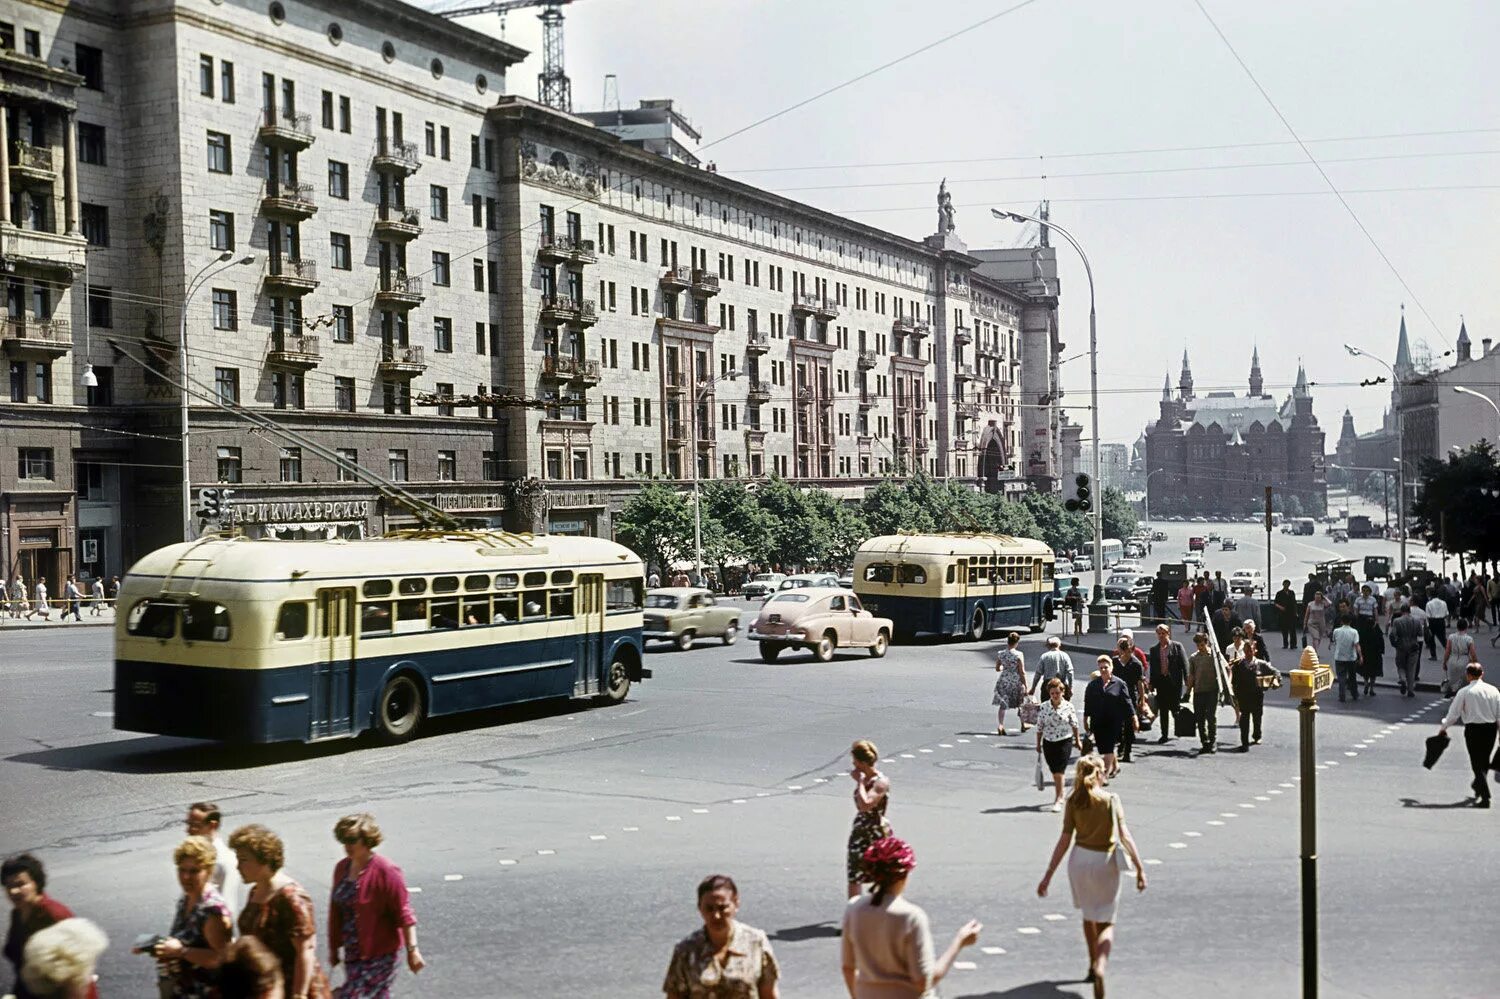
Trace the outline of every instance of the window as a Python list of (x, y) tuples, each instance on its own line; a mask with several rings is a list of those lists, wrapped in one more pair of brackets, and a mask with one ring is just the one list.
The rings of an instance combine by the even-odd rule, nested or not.
[(235, 103), (234, 66), (232, 62), (221, 60), (220, 65), (220, 97), (222, 102), (231, 104)]
[(449, 126), (441, 126), (439, 136), (440, 158), (445, 161), (450, 160), (451, 150), (451, 136)]
[(84, 78), (84, 86), (89, 89), (102, 90), (104, 81), (104, 52), (98, 48), (78, 43), (75, 47), (75, 60), (76, 72)]
[(88, 321), (90, 326), (102, 328), (112, 328), (112, 288), (96, 285), (91, 285), (88, 294)]
[(79, 122), (76, 127), (78, 144), (77, 155), (80, 162), (95, 165), (107, 165), (106, 146), (106, 131), (105, 126)]
[(451, 284), (450, 263), (450, 257), (448, 253), (435, 251), (432, 254), (432, 279), (435, 286), (447, 287)]
[(481, 167), (480, 144), (480, 137), (476, 135), (471, 136), (470, 155), (470, 162), (471, 168), (477, 169)]
[(437, 477), (439, 481), (456, 481), (456, 450), (439, 450), (437, 457)]
[(300, 410), (305, 408), (305, 376), (299, 372), (277, 372), (273, 378), (273, 407), (277, 409), (287, 409)]
[(109, 214), (107, 206), (84, 203), (81, 206), (81, 218), (83, 234), (90, 245), (97, 246), (109, 246)]
[(560, 481), (563, 477), (563, 453), (559, 450), (548, 450), (546, 454), (546, 478)]
[(336, 464), (336, 475), (337, 481), (355, 481), (354, 466), (358, 465), (358, 453), (356, 449), (348, 448), (337, 448), (336, 453), (338, 460)]
[(430, 185), (430, 216), (433, 221), (448, 221), (448, 191), (446, 187), (435, 185)]
[(347, 163), (328, 160), (328, 193), (330, 197), (346, 201), (349, 197), (349, 168)]
[(355, 381), (353, 377), (341, 376), (334, 376), (334, 401), (335, 409), (339, 411), (350, 412), (355, 411)]
[(351, 102), (349, 97), (344, 96), (339, 96), (339, 131), (343, 133), (350, 133), (352, 126)]
[(215, 330), (234, 330), (238, 329), (237, 314), (237, 293), (233, 290), (216, 288), (211, 291), (213, 323)]
[(27, 480), (52, 480), (54, 476), (53, 450), (49, 448), (19, 448), (18, 454), (19, 478)]
[(481, 476), (486, 481), (499, 481), (499, 465), (496, 451), (482, 451)]
[(209, 55), (200, 55), (199, 72), (200, 95), (213, 98), (215, 90), (215, 59)]
[(280, 482), (302, 482), (302, 455), (300, 447), (286, 447), (281, 450), (279, 461), (279, 474)]
[(78, 499), (85, 501), (100, 501), (105, 499), (103, 479), (103, 466), (99, 464), (90, 462), (76, 462), (75, 467), (75, 482)]
[(41, 403), (50, 403), (52, 399), (52, 390), (51, 367), (50, 362), (38, 362), (33, 365), (34, 382), (33, 395), (34, 401)]
[[(444, 399), (451, 400), (455, 393), (453, 384), (438, 382), (435, 386), (435, 396)], [(455, 415), (454, 407), (451, 401), (437, 403), (436, 412), (438, 416), (450, 417)]]
[(242, 482), (243, 469), (241, 448), (222, 446), (217, 448), (216, 473), (217, 481), (223, 483), (238, 483)]
[(588, 478), (588, 452), (585, 450), (574, 450), (572, 460), (572, 477), (576, 480), (583, 480)]
[(333, 341), (343, 343), (352, 343), (354, 319), (352, 306), (346, 305), (334, 305), (332, 309), (333, 321)]
[(483, 139), (484, 159), (484, 170), (491, 172), (495, 172), (495, 145), (494, 140), (488, 138)]
[(207, 151), (208, 171), (215, 173), (228, 174), (232, 172), (232, 162), (231, 139), (228, 134), (210, 131), (207, 134)]
[(218, 367), (215, 371), (215, 393), (219, 402), (228, 405), (237, 405), (239, 400), (239, 369)]
[(210, 237), (210, 248), (216, 250), (233, 250), (235, 246), (234, 217), (233, 213), (216, 210), (210, 210), (209, 215)]
[(333, 130), (335, 117), (335, 109), (334, 94), (330, 91), (324, 89), (321, 93), (321, 124), (324, 129)]
[(348, 234), (336, 233), (330, 233), (331, 266), (335, 269), (350, 270), (352, 255), (350, 238)]
[(95, 364), (93, 368), (97, 383), (93, 386), (86, 387), (86, 405), (91, 406), (109, 406), (113, 404), (113, 366)]
[(429, 156), (436, 156), (436, 125), (432, 122), (426, 122), (424, 131), (425, 141), (425, 153)]
[(452, 319), (447, 317), (434, 317), (435, 351), (445, 353), (451, 353), (453, 349), (452, 326)]
[(473, 286), (475, 291), (484, 291), (485, 285), (485, 261), (476, 257), (473, 261)]
[(410, 383), (386, 381), (382, 383), (382, 398), (383, 412), (389, 415), (400, 413), (409, 415), (411, 411)]
[(309, 631), (309, 606), (307, 602), (294, 601), (283, 603), (280, 607), (276, 626), (275, 637), (283, 641), (299, 640), (305, 638)]
[(388, 478), (394, 482), (408, 481), (408, 453), (406, 449), (389, 449), (388, 454)]
[(473, 227), (478, 228), (482, 227), (483, 223), (483, 198), (478, 193), (471, 196), (471, 207), (472, 223)]

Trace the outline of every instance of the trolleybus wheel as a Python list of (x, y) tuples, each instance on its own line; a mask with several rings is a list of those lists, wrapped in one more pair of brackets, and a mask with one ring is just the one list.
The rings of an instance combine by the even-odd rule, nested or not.
[(877, 635), (874, 643), (870, 648), (870, 653), (873, 658), (881, 658), (885, 656), (887, 652), (889, 643), (886, 631), (882, 629)]
[(987, 625), (985, 612), (983, 608), (976, 607), (973, 614), (969, 631), (969, 636), (972, 641), (980, 641), (985, 637), (987, 630)]
[(628, 668), (624, 662), (617, 658), (610, 665), (603, 697), (607, 703), (622, 703), (626, 698), (631, 686), (631, 681)]
[(390, 742), (403, 742), (412, 738), (420, 726), (424, 713), (423, 695), (420, 687), (411, 676), (402, 673), (389, 680), (382, 691), (377, 705), (376, 726), (382, 738)]

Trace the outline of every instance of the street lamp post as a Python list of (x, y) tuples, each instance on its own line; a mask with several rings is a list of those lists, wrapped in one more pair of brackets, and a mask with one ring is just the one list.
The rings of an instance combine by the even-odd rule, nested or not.
[[(702, 570), (701, 497), (699, 486), (698, 421), (698, 410), (709, 392), (716, 383), (723, 379), (734, 380), (738, 377), (738, 369), (732, 369), (725, 373), (711, 378), (698, 388), (696, 393), (693, 422), (695, 431), (692, 450), (694, 530), (695, 574), (693, 582), (695, 586), (701, 586), (703, 578)], [(711, 426), (713, 413), (707, 412), (708, 421)]]
[(190, 423), (188, 382), (189, 378), (187, 318), (190, 301), (203, 280), (233, 266), (252, 264), (256, 258), (250, 254), (235, 261), (233, 251), (226, 250), (198, 271), (188, 284), (180, 311), (179, 344), (179, 374), (181, 457), (181, 513), (184, 541), (192, 540), (194, 534), (191, 494), (189, 427)]
[(1090, 293), (1089, 328), (1090, 384), (1090, 403), (1092, 426), (1092, 480), (1100, 491), (1093, 501), (1093, 549), (1094, 585), (1089, 610), (1089, 633), (1100, 633), (1108, 630), (1108, 605), (1103, 593), (1102, 538), (1102, 513), (1103, 493), (1100, 484), (1101, 457), (1100, 452), (1095, 288), (1089, 261), (1081, 245), (1066, 229), (1049, 220), (1045, 220), (1021, 213), (991, 209), (995, 217), (1023, 223), (1033, 223), (1062, 235), (1079, 254), (1084, 266)]
[(1160, 468), (1148, 472), (1145, 479), (1144, 488), (1145, 492), (1144, 499), (1144, 516), (1145, 522), (1148, 526), (1150, 522), (1150, 510), (1149, 506), (1150, 490), (1149, 484), (1151, 476), (1167, 471), (1165, 468)]
[(1483, 401), (1495, 412), (1497, 424), (1497, 437), (1500, 437), (1500, 405), (1486, 395), (1468, 387), (1460, 385), (1453, 385), (1452, 388), (1455, 393), (1472, 396)]
[(1404, 515), (1405, 501), (1404, 468), (1404, 422), (1402, 406), (1402, 380), (1392, 365), (1381, 358), (1354, 346), (1346, 343), (1344, 348), (1351, 356), (1364, 357), (1374, 361), (1389, 370), (1396, 393), (1396, 417), (1397, 451), (1396, 462), (1401, 465), (1400, 495), (1398, 497), (1398, 523), (1400, 571), (1404, 576), (1407, 566), (1407, 527)]

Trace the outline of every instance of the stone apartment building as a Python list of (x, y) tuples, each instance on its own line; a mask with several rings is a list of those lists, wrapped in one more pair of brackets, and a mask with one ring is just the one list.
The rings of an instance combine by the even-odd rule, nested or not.
[[(0, 11), (0, 262), (8, 287), (0, 340), (12, 391), (0, 400), (0, 552), (7, 574), (108, 576), (183, 532), (179, 335), (186, 338), (191, 489), (232, 488), (223, 521), (254, 537), (366, 536), (412, 523), (409, 513), (351, 474), (355, 463), (472, 522), (525, 529), (613, 534), (613, 517), (644, 475), (675, 479), (778, 474), (855, 497), (884, 474), (918, 469), (995, 488), (1051, 487), (1057, 474), (1057, 278), (1051, 249), (967, 251), (944, 191), (933, 237), (912, 241), (759, 190), (589, 120), (504, 95), (505, 73), (524, 52), (394, 0), (23, 0)], [(300, 435), (292, 441), (253, 423), (241, 410)]]

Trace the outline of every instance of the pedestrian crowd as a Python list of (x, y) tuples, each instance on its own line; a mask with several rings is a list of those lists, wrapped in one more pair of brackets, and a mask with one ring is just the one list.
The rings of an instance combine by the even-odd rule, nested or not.
[[(134, 941), (132, 952), (154, 960), (157, 994), (169, 999), (389, 999), (403, 948), (406, 966), (415, 974), (426, 966), (417, 943), (416, 922), (401, 869), (377, 851), (383, 836), (373, 816), (363, 813), (343, 816), (332, 829), (346, 855), (334, 868), (325, 928), (330, 968), (344, 967), (343, 984), (333, 989), (317, 954), (319, 927), (312, 897), (285, 869), (286, 851), (282, 838), (262, 824), (242, 825), (226, 838), (221, 833), (222, 812), (213, 802), (196, 802), (187, 808), (186, 836), (171, 853), (180, 894), (165, 933), (144, 933)], [(13, 907), (3, 953), (14, 969), (13, 999), (97, 999), (94, 966), (108, 944), (103, 932), (46, 893), (47, 877), (41, 860), (29, 853), (7, 858), (0, 867), (0, 878)]]
[(39, 616), (43, 622), (51, 621), (54, 609), (61, 612), (57, 619), (59, 623), (72, 619), (81, 623), (83, 607), (87, 607), (90, 617), (99, 616), (112, 606), (117, 598), (120, 584), (119, 577), (113, 577), (107, 587), (102, 577), (95, 577), (86, 587), (74, 576), (67, 576), (59, 595), (53, 595), (44, 577), (29, 585), (23, 576), (16, 574), (8, 582), (0, 583), (0, 617), (29, 621)]

